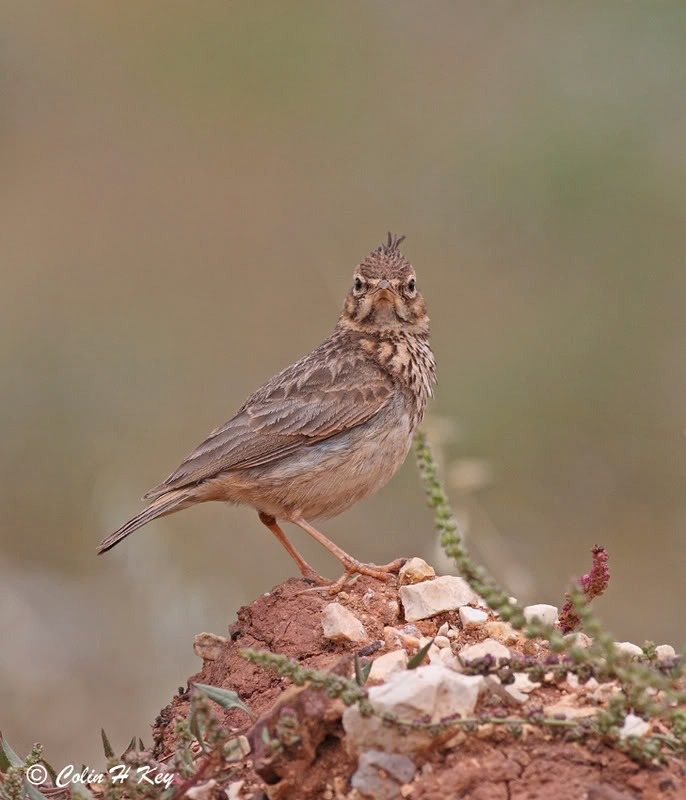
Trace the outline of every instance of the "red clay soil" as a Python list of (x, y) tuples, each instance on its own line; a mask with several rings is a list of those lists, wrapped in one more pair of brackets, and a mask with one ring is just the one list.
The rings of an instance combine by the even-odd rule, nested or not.
[[(252, 751), (238, 766), (233, 781), (245, 781), (237, 797), (256, 800), (350, 800), (366, 798), (351, 787), (350, 778), (357, 768), (356, 758), (347, 752), (341, 719), (343, 705), (310, 688), (298, 689), (275, 673), (253, 665), (239, 656), (240, 648), (265, 649), (290, 656), (310, 668), (348, 670), (359, 645), (328, 641), (323, 637), (320, 620), (322, 610), (332, 600), (323, 592), (303, 592), (309, 588), (302, 580), (291, 579), (241, 609), (216, 660), (205, 660), (201, 671), (187, 680), (234, 690), (260, 719), (253, 727), (241, 711), (221, 712), (223, 724), (248, 736)], [(413, 781), (398, 788), (397, 796), (415, 800), (445, 800), (452, 798), (483, 800), (686, 800), (686, 765), (675, 760), (663, 768), (641, 767), (622, 753), (600, 744), (580, 745), (546, 737), (533, 727), (518, 741), (501, 729), (491, 730), (486, 726), (475, 733), (460, 733), (455, 740), (415, 759), (418, 769)], [(384, 653), (384, 626), (402, 628), (405, 624), (395, 582), (384, 584), (363, 576), (335, 599), (359, 617), (369, 635), (376, 656)], [(175, 750), (174, 719), (188, 715), (189, 690), (176, 695), (154, 723), (155, 755), (160, 759)], [(287, 706), (298, 718), (298, 743), (275, 756), (265, 754), (263, 728), (271, 730), (280, 708)], [(562, 692), (554, 687), (536, 690), (516, 714), (557, 701)], [(414, 624), (424, 636), (433, 636), (446, 620), (460, 629), (456, 611)], [(454, 647), (483, 640), (487, 633), (460, 631)], [(512, 651), (545, 656), (542, 646), (526, 642), (509, 646)], [(227, 800), (225, 791), (215, 791), (217, 800)]]

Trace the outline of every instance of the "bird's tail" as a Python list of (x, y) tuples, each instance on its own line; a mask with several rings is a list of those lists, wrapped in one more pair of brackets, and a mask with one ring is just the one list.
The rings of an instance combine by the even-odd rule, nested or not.
[(97, 550), (98, 554), (102, 554), (112, 548), (131, 533), (151, 521), (157, 518), (179, 510), (184, 507), (184, 503), (190, 498), (191, 493), (186, 490), (177, 490), (166, 493), (158, 498), (146, 508), (101, 542)]

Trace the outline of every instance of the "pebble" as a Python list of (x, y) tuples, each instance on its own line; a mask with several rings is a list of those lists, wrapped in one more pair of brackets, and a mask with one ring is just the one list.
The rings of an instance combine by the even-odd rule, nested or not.
[(450, 640), (447, 636), (441, 635), (437, 635), (434, 640), (436, 647), (441, 648), (450, 647)]
[(676, 657), (676, 652), (673, 646), (667, 644), (663, 644), (656, 647), (656, 653), (659, 661), (670, 659)]
[(464, 665), (471, 661), (482, 658), (487, 655), (491, 656), (498, 662), (509, 659), (511, 655), (509, 650), (504, 645), (492, 638), (487, 638), (482, 642), (464, 647), (459, 652), (459, 656), (460, 662)]
[(495, 620), (484, 623), (484, 629), (490, 637), (497, 639), (507, 644), (514, 644), (521, 641), (525, 638), (508, 622)]
[(515, 679), (513, 683), (504, 685), (505, 692), (514, 700), (519, 703), (524, 703), (528, 698), (528, 694), (541, 686), (540, 683), (531, 681), (529, 677), (526, 673), (515, 673), (514, 677)]
[(366, 641), (368, 637), (363, 625), (351, 612), (339, 603), (334, 602), (328, 604), (322, 613), (322, 627), (325, 638), (335, 641), (349, 641), (358, 643)]
[(215, 795), (214, 788), (217, 784), (216, 779), (211, 779), (206, 782), (198, 786), (192, 787), (186, 791), (186, 796), (192, 800), (209, 800)]
[(459, 615), (462, 625), (465, 630), (473, 629), (479, 627), (488, 621), (488, 614), (482, 610), (473, 608), (469, 606), (463, 606), (459, 608)]
[(400, 585), (415, 584), (435, 578), (435, 572), (434, 568), (421, 558), (415, 557), (408, 560), (401, 568), (399, 572)]
[(445, 611), (455, 610), (476, 600), (475, 594), (464, 579), (456, 576), (443, 576), (432, 580), (408, 586), (401, 586), (399, 590), (400, 598), (404, 608), (405, 619), (410, 622), (428, 618)]
[(404, 649), (399, 649), (385, 654), (379, 657), (374, 660), (369, 675), (369, 680), (374, 681), (386, 681), (393, 673), (407, 669), (408, 658), (407, 653)]
[[(441, 664), (430, 664), (392, 674), (386, 684), (371, 687), (368, 691), (369, 700), (380, 713), (389, 712), (403, 719), (415, 719), (422, 718), (435, 722), (443, 717), (458, 714), (469, 717), (473, 712), (480, 692), (484, 686), (484, 679), (480, 676), (465, 676)], [(393, 726), (386, 725), (378, 716), (363, 717), (356, 705), (344, 710), (343, 725), (347, 735), (349, 744), (355, 750), (374, 748), (407, 753), (435, 746), (436, 738), (424, 730), (400, 730)]]
[(437, 636), (449, 636), (450, 626), (447, 622), (444, 622), (439, 628), (437, 632)]
[(245, 782), (246, 781), (241, 780), (233, 782), (228, 785), (227, 800), (238, 800), (240, 796), (241, 790)]
[(614, 642), (617, 649), (631, 656), (636, 657), (643, 655), (643, 652), (642, 648), (635, 644), (630, 642)]
[(596, 715), (597, 709), (592, 706), (575, 706), (571, 698), (564, 698), (553, 705), (544, 706), (543, 711), (544, 715), (551, 717), (559, 715), (564, 715), (565, 719), (573, 719), (586, 717)]
[(574, 646), (580, 647), (586, 649), (591, 646), (593, 640), (583, 632), (573, 632), (564, 636), (565, 641), (573, 641)]
[(228, 642), (225, 637), (211, 633), (206, 632), (202, 632), (195, 635), (193, 639), (193, 648), (196, 655), (208, 661), (214, 661), (218, 659), (222, 649)]
[(650, 728), (650, 724), (636, 715), (629, 713), (625, 718), (624, 723), (619, 732), (620, 738), (625, 738), (628, 736), (642, 736), (649, 732)]
[(405, 755), (377, 750), (367, 750), (360, 755), (356, 772), (352, 776), (351, 783), (352, 787), (365, 797), (374, 798), (374, 800), (392, 800), (397, 797), (400, 789), (399, 784), (406, 784), (413, 779), (416, 772), (416, 768), (413, 762)]
[(547, 625), (553, 625), (557, 622), (558, 616), (558, 608), (554, 606), (546, 604), (536, 604), (527, 606), (523, 610), (524, 616), (528, 623), (538, 618), (541, 623)]

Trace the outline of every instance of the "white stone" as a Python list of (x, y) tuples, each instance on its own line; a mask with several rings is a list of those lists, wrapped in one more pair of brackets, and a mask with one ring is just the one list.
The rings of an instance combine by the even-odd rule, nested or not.
[(509, 649), (499, 642), (492, 638), (488, 638), (482, 642), (464, 647), (459, 652), (459, 659), (464, 666), (469, 662), (482, 658), (488, 655), (492, 656), (498, 663), (510, 658), (511, 655)]
[[(378, 712), (389, 712), (405, 720), (429, 719), (433, 722), (454, 714), (465, 716), (472, 714), (484, 682), (482, 676), (468, 676), (462, 675), (442, 665), (434, 664), (392, 674), (387, 683), (369, 688), (369, 701)], [(363, 717), (357, 705), (346, 709), (343, 716), (343, 725), (346, 732), (348, 745), (354, 753), (371, 748), (408, 753), (435, 745), (436, 738), (423, 730), (399, 731), (396, 727), (386, 725), (377, 716)]]
[(579, 647), (586, 649), (592, 645), (592, 639), (582, 632), (573, 632), (564, 636), (565, 641), (569, 641), (573, 642), (574, 646)]
[(554, 606), (546, 604), (535, 604), (527, 606), (523, 609), (524, 616), (527, 622), (532, 622), (534, 618), (538, 618), (541, 623), (545, 625), (553, 625), (557, 622), (558, 616), (558, 608)]
[(531, 681), (529, 677), (526, 673), (515, 673), (514, 677), (515, 679), (513, 683), (504, 685), (505, 692), (518, 703), (524, 703), (528, 698), (528, 694), (541, 686), (540, 683)]
[(327, 605), (322, 613), (322, 627), (325, 638), (332, 640), (342, 640), (360, 643), (367, 640), (368, 636), (361, 622), (347, 609), (339, 603), (334, 602)]
[(410, 622), (431, 617), (444, 611), (456, 610), (462, 606), (476, 601), (476, 595), (464, 579), (456, 576), (443, 576), (432, 580), (408, 586), (401, 586), (399, 590), (400, 598), (404, 608), (405, 619)]
[(625, 738), (629, 736), (642, 736), (649, 732), (650, 728), (650, 724), (641, 718), (631, 713), (625, 717), (624, 723), (619, 732), (620, 738)]
[(459, 614), (460, 620), (464, 629), (467, 630), (476, 628), (482, 625), (488, 621), (488, 614), (484, 611), (467, 606), (462, 606), (459, 610)]
[(510, 623), (499, 620), (490, 620), (483, 625), (484, 629), (490, 637), (497, 639), (507, 644), (514, 644), (523, 640), (524, 638)]
[(446, 636), (441, 635), (437, 635), (434, 640), (435, 645), (440, 648), (450, 647), (450, 639)]
[(444, 622), (439, 628), (437, 632), (437, 636), (447, 636), (449, 635), (450, 625), (446, 622)]
[(663, 644), (658, 646), (655, 648), (657, 656), (660, 661), (673, 658), (676, 656), (676, 652), (673, 646), (667, 644)]
[(407, 669), (408, 659), (407, 652), (403, 649), (387, 653), (379, 657), (374, 660), (369, 675), (369, 681), (386, 681), (393, 673)]
[(193, 787), (186, 791), (186, 795), (192, 800), (209, 800), (215, 795), (214, 788), (217, 784), (216, 779), (210, 779), (210, 780), (200, 785)]
[(222, 649), (226, 645), (228, 641), (225, 637), (206, 632), (202, 632), (195, 635), (193, 639), (193, 648), (196, 655), (208, 661), (213, 661), (218, 659)]
[(579, 706), (575, 705), (571, 697), (566, 697), (554, 704), (543, 707), (543, 712), (545, 716), (553, 717), (559, 715), (563, 715), (567, 719), (573, 719), (587, 717), (596, 715), (597, 709), (592, 706)]
[(615, 645), (617, 649), (633, 657), (638, 657), (644, 654), (642, 648), (635, 644), (630, 642), (616, 642)]
[(401, 568), (399, 572), (400, 585), (415, 584), (435, 578), (435, 572), (434, 568), (421, 558), (415, 557), (408, 560)]
[(239, 800), (241, 795), (241, 791), (245, 781), (241, 780), (230, 783), (228, 787), (228, 794), (227, 796), (228, 800)]

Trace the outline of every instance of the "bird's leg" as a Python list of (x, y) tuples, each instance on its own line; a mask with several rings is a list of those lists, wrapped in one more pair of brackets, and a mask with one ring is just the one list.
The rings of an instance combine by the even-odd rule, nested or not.
[(258, 512), (259, 519), (276, 537), (289, 554), (297, 564), (300, 571), (305, 579), (321, 585), (330, 583), (331, 582), (321, 576), (308, 564), (291, 543), (286, 536), (277, 523), (275, 517), (262, 512)]
[(315, 528), (301, 516), (290, 517), (290, 521), (303, 529), (330, 552), (334, 557), (342, 563), (345, 571), (343, 576), (329, 587), (329, 594), (336, 594), (343, 586), (350, 575), (357, 573), (370, 576), (378, 580), (389, 581), (389, 573), (397, 572), (405, 562), (404, 558), (398, 559), (385, 565), (378, 565), (359, 562), (344, 551)]

